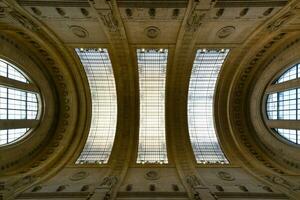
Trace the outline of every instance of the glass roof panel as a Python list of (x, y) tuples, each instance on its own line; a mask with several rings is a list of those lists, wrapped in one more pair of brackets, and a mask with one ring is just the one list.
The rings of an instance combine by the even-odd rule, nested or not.
[(117, 102), (115, 82), (112, 66), (107, 49), (75, 48), (76, 52), (79, 57), (84, 68), (87, 76), (90, 88), (92, 100), (92, 119), (89, 134), (84, 148), (76, 162), (77, 164), (98, 163), (107, 163), (112, 149), (116, 131), (117, 113)]
[(137, 49), (138, 66), (139, 76), (140, 109), (139, 141), (137, 163), (155, 163), (162, 164), (168, 162), (166, 146), (165, 129), (165, 85), (168, 50), (166, 49)]
[(199, 163), (228, 163), (228, 162), (222, 151), (217, 138), (214, 125), (213, 106), (213, 101), (215, 86), (220, 69), (230, 49), (213, 50), (199, 49), (196, 54), (190, 79), (188, 98), (188, 120), (190, 140), (198, 164)]

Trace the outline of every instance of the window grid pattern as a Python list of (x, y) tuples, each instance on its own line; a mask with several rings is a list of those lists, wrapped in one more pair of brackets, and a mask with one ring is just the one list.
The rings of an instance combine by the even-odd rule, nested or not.
[(0, 87), (0, 119), (2, 120), (23, 119), (23, 120), (30, 119), (36, 119), (38, 111), (38, 103), (36, 94), (29, 92), (8, 88), (1, 86)]
[(30, 128), (22, 128), (18, 129), (10, 129), (0, 130), (0, 145), (7, 144), (12, 142), (18, 139), (24, 135), (29, 129)]
[(287, 129), (277, 128), (273, 130), (277, 131), (276, 132), (284, 138), (296, 144), (300, 144), (300, 137), (299, 133), (300, 134), (299, 130)]
[(215, 132), (213, 110), (213, 101), (215, 86), (220, 69), (229, 51), (228, 49), (214, 50), (199, 49), (196, 54), (189, 83), (188, 104), (188, 122), (190, 139), (197, 163), (219, 163), (224, 164), (228, 162), (220, 146)]
[(167, 49), (137, 49), (138, 66), (139, 76), (140, 107), (139, 141), (137, 163), (154, 163), (161, 164), (168, 163), (165, 133), (165, 84), (167, 63), (168, 51)]
[(269, 119), (274, 120), (299, 120), (300, 118), (300, 113), (299, 111), (300, 107), (299, 103), (300, 103), (299, 99), (299, 95), (300, 89), (293, 89), (289, 90), (286, 90), (286, 91), (269, 94), (267, 100), (267, 114)]
[[(266, 107), (266, 111), (268, 120), (300, 120), (300, 92), (300, 88), (288, 88), (284, 91), (280, 91), (273, 93), (267, 95)], [(300, 63), (294, 65), (287, 70), (282, 74), (280, 76), (274, 83), (275, 84), (286, 82), (300, 78)], [(283, 128), (274, 128), (270, 127), (274, 131), (285, 139), (291, 142), (296, 144), (300, 144), (299, 130)]]
[(0, 76), (6, 77), (7, 78), (16, 80), (21, 82), (28, 83), (29, 83), (27, 79), (25, 77), (20, 71), (16, 69), (16, 67), (9, 63), (1, 59), (0, 60)]
[(76, 52), (79, 57), (84, 68), (87, 76), (90, 88), (92, 100), (92, 117), (90, 129), (88, 137), (84, 148), (76, 162), (77, 164), (100, 163), (98, 164), (107, 163), (112, 149), (116, 131), (117, 113), (117, 104), (116, 89), (112, 66), (107, 49), (88, 49), (76, 48)]
[(280, 76), (275, 83), (277, 84), (296, 79), (300, 77), (300, 69), (299, 71), (300, 64), (297, 64), (295, 65), (289, 69)]
[[(17, 88), (9, 88), (5, 86), (0, 84), (0, 120), (33, 120), (37, 118), (38, 110), (38, 103), (37, 94), (27, 91), (21, 90)], [(0, 76), (10, 79), (25, 83), (29, 83), (29, 81), (17, 67), (10, 63), (0, 58)], [(0, 145), (8, 144), (13, 142), (25, 135), (30, 128), (20, 128), (16, 129), (12, 128), (8, 129), (0, 129)]]

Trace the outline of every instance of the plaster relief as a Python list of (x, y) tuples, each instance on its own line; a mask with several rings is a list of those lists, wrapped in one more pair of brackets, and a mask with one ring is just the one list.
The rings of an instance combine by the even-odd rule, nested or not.
[(152, 171), (149, 171), (144, 175), (145, 179), (150, 180), (158, 180), (160, 177), (157, 171), (150, 170)]
[(226, 26), (222, 28), (217, 32), (216, 36), (217, 34), (218, 38), (223, 39), (229, 36), (233, 33), (234, 33), (236, 28), (233, 26)]
[(201, 24), (201, 22), (205, 15), (205, 13), (201, 13), (200, 11), (195, 11), (195, 9), (189, 17), (186, 24), (186, 31), (191, 32), (196, 32), (200, 26)]
[(291, 17), (295, 15), (291, 12), (288, 12), (278, 18), (267, 26), (267, 29), (272, 32), (273, 31), (275, 31), (279, 29), (283, 25), (290, 19), (293, 18)]
[(147, 37), (151, 39), (153, 39), (157, 37), (160, 33), (160, 29), (158, 27), (152, 26), (148, 26), (150, 27), (147, 27), (144, 31)]
[(116, 32), (118, 29), (118, 23), (117, 19), (113, 16), (113, 14), (111, 10), (109, 10), (99, 11), (100, 17), (105, 27), (106, 26), (109, 30), (111, 32)]
[(235, 180), (235, 176), (234, 178), (230, 173), (222, 171), (221, 171), (217, 173), (217, 176), (221, 179), (227, 181), (234, 181)]
[(190, 186), (192, 188), (194, 188), (198, 186), (202, 185), (201, 182), (197, 176), (193, 175), (189, 176), (187, 176), (186, 181)]
[(118, 182), (118, 178), (115, 176), (107, 176), (109, 177), (105, 177), (100, 185), (100, 186), (105, 187), (111, 188)]
[(33, 31), (38, 31), (40, 28), (32, 21), (20, 13), (16, 11), (12, 10), (14, 11), (10, 11), (9, 13), (12, 18), (18, 22), (24, 27)]
[(271, 182), (286, 188), (286, 189), (296, 191), (296, 190), (300, 190), (300, 186), (297, 186), (293, 184), (281, 177), (277, 176), (270, 176), (268, 175), (264, 177), (266, 178), (266, 179)]
[(89, 173), (88, 173), (84, 171), (80, 171), (76, 173), (75, 173), (71, 176), (68, 178), (73, 181), (78, 181), (84, 179), (89, 176)]
[(73, 34), (78, 37), (81, 38), (85, 38), (89, 36), (87, 35), (89, 35), (87, 30), (80, 26), (72, 25), (74, 26), (71, 26), (69, 27)]
[(0, 18), (4, 18), (5, 16), (5, 11), (4, 7), (0, 7)]

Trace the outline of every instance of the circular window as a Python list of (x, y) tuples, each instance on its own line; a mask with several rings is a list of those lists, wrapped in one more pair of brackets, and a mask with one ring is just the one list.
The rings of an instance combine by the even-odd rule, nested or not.
[(267, 95), (266, 102), (266, 108), (267, 116), (268, 120), (266, 122), (267, 126), (273, 130), (276, 134), (291, 142), (300, 145), (300, 125), (298, 120), (300, 120), (300, 64), (295, 64), (283, 73), (280, 74), (279, 77), (275, 79), (272, 84), (267, 87), (266, 91)]
[(31, 82), (27, 75), (25, 75), (22, 71), (12, 64), (0, 58), (0, 145), (10, 144), (15, 142), (23, 136), (30, 130), (34, 128), (38, 125), (38, 113), (39, 109), (38, 92), (36, 85)]

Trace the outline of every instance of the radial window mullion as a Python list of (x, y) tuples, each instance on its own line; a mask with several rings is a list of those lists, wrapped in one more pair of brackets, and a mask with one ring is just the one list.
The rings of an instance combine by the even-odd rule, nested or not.
[(224, 50), (213, 50), (199, 49), (196, 54), (193, 66), (189, 85), (188, 104), (188, 115), (189, 133), (191, 142), (197, 162), (198, 163), (228, 163), (228, 162), (221, 149), (215, 132), (213, 119), (213, 102), (214, 90), (219, 71), (229, 51), (228, 49)]
[(112, 66), (107, 49), (94, 49), (88, 48), (86, 49), (80, 48), (75, 49), (75, 50), (80, 59), (86, 73), (90, 87), (92, 102), (92, 116), (90, 129), (88, 137), (84, 148), (76, 162), (77, 164), (100, 163), (107, 163), (111, 152), (115, 136), (117, 119), (117, 106), (116, 89)]

